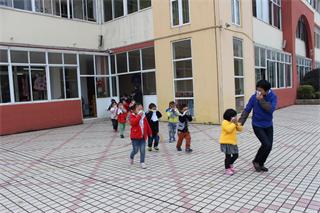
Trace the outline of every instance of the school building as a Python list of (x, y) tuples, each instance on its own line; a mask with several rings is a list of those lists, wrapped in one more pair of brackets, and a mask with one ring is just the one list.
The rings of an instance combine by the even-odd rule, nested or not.
[(235, 108), (239, 113), (255, 90), (255, 82), (261, 79), (268, 79), (279, 98), (279, 108), (294, 104), (299, 81), (305, 73), (320, 66), (320, 0), (315, 0), (0, 0), (0, 135), (78, 124), (82, 123), (84, 119), (108, 117), (107, 108), (112, 98), (119, 100), (120, 96), (140, 93), (145, 107), (154, 101), (163, 113), (172, 99), (179, 103), (187, 103), (196, 122), (219, 124), (225, 108)]

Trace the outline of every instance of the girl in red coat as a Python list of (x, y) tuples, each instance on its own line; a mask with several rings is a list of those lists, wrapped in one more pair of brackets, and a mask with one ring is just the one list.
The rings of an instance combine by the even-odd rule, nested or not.
[(140, 160), (141, 168), (145, 169), (146, 168), (145, 161), (145, 151), (146, 141), (152, 134), (152, 132), (147, 120), (145, 117), (145, 114), (143, 110), (143, 106), (140, 104), (135, 104), (131, 107), (132, 111), (130, 115), (130, 120), (131, 130), (130, 137), (132, 141), (132, 145), (133, 149), (130, 155), (130, 164), (132, 165), (134, 161), (134, 157), (140, 149)]
[(117, 110), (118, 117), (118, 121), (120, 129), (120, 137), (123, 138), (124, 138), (124, 133), (127, 120), (127, 110), (124, 105), (124, 104), (120, 102), (119, 104), (118, 102), (118, 112)]

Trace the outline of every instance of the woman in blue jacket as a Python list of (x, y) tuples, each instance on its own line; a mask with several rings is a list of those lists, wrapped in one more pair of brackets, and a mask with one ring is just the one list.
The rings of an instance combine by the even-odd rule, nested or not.
[(258, 151), (253, 161), (253, 166), (257, 172), (267, 172), (268, 170), (264, 165), (272, 149), (273, 139), (273, 112), (275, 111), (277, 104), (277, 97), (271, 89), (271, 85), (268, 81), (264, 80), (260, 80), (256, 86), (256, 94), (252, 95), (249, 101), (241, 115), (239, 122), (243, 125), (248, 117), (251, 111), (253, 110), (252, 120), (252, 124), (254, 132), (256, 136), (259, 140), (261, 142), (261, 146)]

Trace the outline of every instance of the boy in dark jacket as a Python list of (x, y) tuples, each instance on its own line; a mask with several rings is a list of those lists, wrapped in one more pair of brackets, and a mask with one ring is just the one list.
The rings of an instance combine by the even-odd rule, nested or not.
[(191, 138), (189, 130), (188, 123), (192, 121), (192, 117), (189, 112), (188, 108), (186, 104), (182, 104), (180, 107), (180, 111), (178, 127), (178, 141), (176, 147), (178, 151), (182, 151), (181, 146), (184, 138), (186, 141), (186, 147), (185, 151), (189, 153), (193, 151), (190, 147), (191, 145)]
[(149, 110), (146, 114), (146, 117), (148, 121), (150, 127), (152, 131), (152, 137), (149, 137), (148, 144), (148, 151), (152, 151), (152, 146), (154, 140), (154, 148), (157, 152), (159, 150), (158, 146), (159, 142), (160, 139), (158, 134), (159, 132), (159, 120), (162, 116), (162, 115), (157, 109), (156, 105), (153, 103), (152, 102), (149, 106)]

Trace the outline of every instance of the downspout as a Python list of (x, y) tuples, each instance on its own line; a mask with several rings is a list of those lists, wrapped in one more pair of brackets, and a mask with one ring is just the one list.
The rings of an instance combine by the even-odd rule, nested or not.
[[(220, 66), (221, 60), (221, 54), (219, 54), (221, 50), (222, 52), (221, 46), (221, 42), (218, 42), (218, 37), (219, 33), (218, 30), (222, 30), (219, 28), (215, 28), (215, 38), (216, 56), (216, 60), (217, 78), (217, 82), (218, 100), (218, 122), (221, 123), (221, 118), (222, 114), (221, 110), (223, 107), (223, 96), (222, 91), (223, 87), (222, 82), (222, 75), (220, 75), (220, 71), (222, 67), (222, 63)], [(213, 0), (213, 5), (214, 21), (214, 25), (216, 26), (220, 26), (220, 21), (218, 20), (219, 16), (219, 14), (216, 9), (216, 2), (220, 1), (218, 0)], [(219, 5), (217, 2), (217, 6), (219, 9)], [(218, 47), (219, 45), (219, 49)]]

